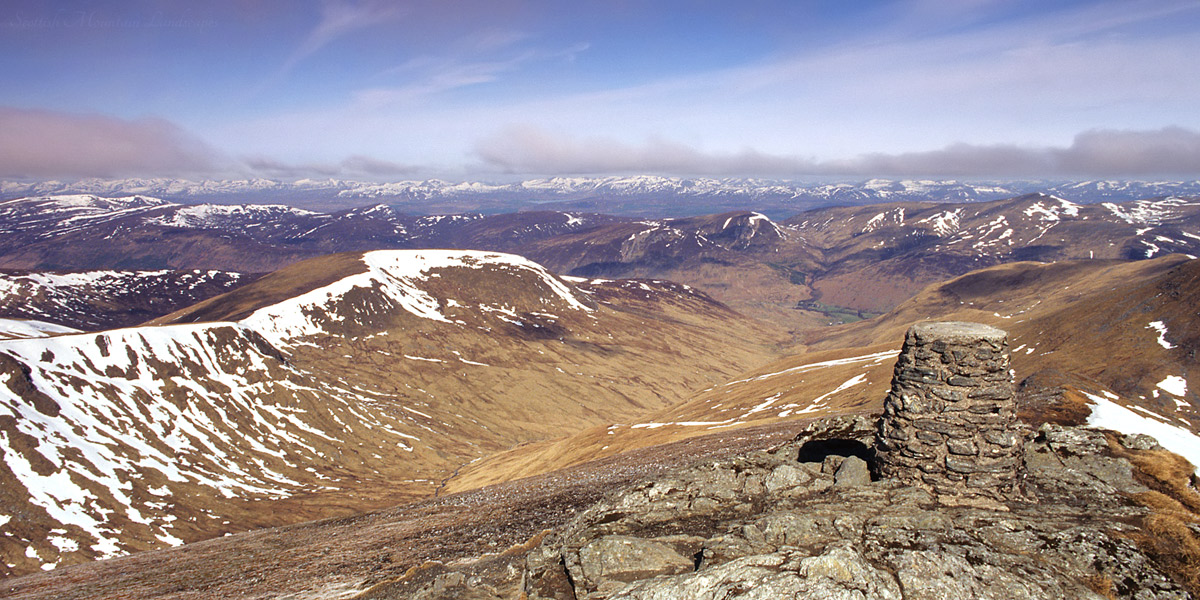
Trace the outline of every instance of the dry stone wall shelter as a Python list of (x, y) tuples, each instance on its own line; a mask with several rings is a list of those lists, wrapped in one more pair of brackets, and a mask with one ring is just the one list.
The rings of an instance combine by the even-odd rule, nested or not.
[(1018, 495), (1023, 460), (1021, 454), (1027, 431), (1017, 420), (1006, 332), (986, 325), (962, 322), (923, 322), (910, 327), (895, 369), (891, 389), (886, 399), (875, 442), (877, 475), (928, 489), (940, 497), (1008, 499)]

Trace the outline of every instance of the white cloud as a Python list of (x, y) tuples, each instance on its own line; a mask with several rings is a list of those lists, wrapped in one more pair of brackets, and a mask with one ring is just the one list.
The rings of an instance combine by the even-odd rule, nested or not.
[(379, 179), (408, 176), (419, 171), (420, 167), (380, 159), (361, 155), (352, 155), (338, 162), (332, 163), (322, 163), (316, 162), (292, 164), (265, 157), (249, 157), (242, 159), (246, 166), (258, 176), (270, 178), (289, 179), (319, 176), (326, 177)]
[(0, 107), (0, 176), (27, 178), (66, 177), (105, 177), (152, 174), (161, 175), (181, 175), (216, 172), (229, 168), (232, 162), (199, 139), (172, 123), (161, 119), (126, 120), (108, 116), (76, 114), (39, 110)]
[(500, 133), (481, 140), (476, 147), (476, 153), (485, 163), (509, 172), (558, 174), (573, 173), (648, 172), (705, 174), (782, 174), (812, 168), (812, 163), (791, 158), (771, 156), (750, 150), (734, 153), (706, 153), (679, 143), (655, 139), (639, 145), (633, 145), (606, 138), (575, 139), (568, 136), (557, 136), (533, 127), (512, 127)]
[(413, 175), (421, 167), (359, 154), (333, 161), (310, 161), (291, 163), (272, 158), (257, 156), (234, 160), (173, 123), (160, 119), (127, 120), (103, 115), (85, 115), (48, 111), (0, 107), (0, 177), (29, 178), (67, 178), (145, 176), (192, 176), (215, 177), (251, 174), (264, 177), (287, 178), (319, 176), (375, 179)]
[(963, 176), (988, 177), (1011, 176), (1134, 176), (1167, 175), (1200, 176), (1200, 133), (1177, 127), (1149, 131), (1092, 130), (1077, 135), (1074, 142), (1068, 147), (1024, 147), (1013, 145), (975, 145), (960, 143), (936, 150), (890, 154), (876, 153), (840, 160), (820, 160), (764, 153), (750, 149), (735, 153), (706, 152), (680, 143), (658, 140), (630, 144), (603, 138), (580, 139), (551, 133), (532, 127), (514, 127), (479, 141), (475, 152), (486, 164), (507, 172), (556, 174), (622, 172), (648, 172), (701, 175), (750, 175)]

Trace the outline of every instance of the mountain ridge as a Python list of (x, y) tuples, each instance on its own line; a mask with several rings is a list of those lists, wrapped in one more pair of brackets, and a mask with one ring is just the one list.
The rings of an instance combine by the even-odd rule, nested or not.
[(190, 305), (255, 280), (255, 276), (236, 272), (188, 270), (48, 272), (0, 271), (0, 316), (16, 319), (31, 319), (80, 330), (102, 330), (137, 325), (181, 306)]
[(1062, 423), (1084, 424), (1099, 400), (1107, 398), (1137, 407), (1140, 416), (1190, 432), (1200, 446), (1200, 395), (1185, 385), (1166, 392), (1159, 384), (1177, 377), (1184, 382), (1200, 380), (1200, 365), (1194, 355), (1200, 336), (1194, 317), (1194, 289), (1200, 289), (1200, 263), (1177, 255), (1146, 261), (1073, 261), (1049, 264), (1013, 263), (990, 267), (930, 286), (886, 315), (869, 320), (808, 332), (792, 354), (698, 393), (690, 399), (634, 422), (589, 428), (571, 436), (535, 443), (489, 457), (463, 469), (446, 487), (459, 492), (515, 476), (526, 476), (608, 455), (732, 428), (785, 423), (792, 419), (878, 412), (888, 389), (899, 341), (912, 323), (927, 320), (963, 320), (988, 324), (1010, 331), (1014, 368), (1023, 373), (1022, 388), (1028, 419), (1036, 421), (1058, 414)]
[(771, 356), (777, 339), (703, 294), (666, 282), (563, 281), (522, 257), (487, 252), (398, 250), (338, 255), (261, 279), (205, 302), (206, 312), (185, 312), (155, 325), (0, 342), (0, 433), (6, 460), (0, 468), (2, 514), (25, 516), (1, 523), (0, 553), (10, 574), (290, 522), (350, 514), (432, 495), (455, 469), (487, 454), (587, 424), (599, 424), (671, 404), (688, 392)]
[(1042, 193), (974, 203), (906, 203), (814, 209), (778, 223), (762, 213), (742, 211), (653, 220), (553, 211), (413, 217), (382, 205), (327, 214), (277, 206), (196, 207), (135, 198), (125, 212), (107, 210), (104, 198), (72, 196), (64, 200), (72, 212), (63, 214), (52, 197), (0, 202), (0, 228), (12, 234), (0, 238), (0, 265), (12, 268), (150, 268), (217, 269), (250, 273), (274, 271), (302, 259), (342, 252), (383, 249), (456, 248), (509, 252), (528, 256), (559, 273), (592, 278), (638, 278), (675, 280), (702, 290), (738, 310), (794, 332), (888, 311), (927, 285), (986, 266), (1013, 261), (1122, 258), (1145, 259), (1172, 253), (1200, 256), (1200, 200), (1174, 197), (1118, 203), (1080, 204)]
[[(1124, 201), (1172, 195), (1200, 195), (1200, 182), (1095, 180), (1073, 181), (1015, 180), (974, 182), (953, 180), (877, 179), (832, 183), (744, 178), (687, 178), (644, 175), (596, 177), (557, 177), (526, 180), (512, 183), (450, 182), (436, 179), (379, 183), (334, 179), (285, 181), (262, 179), (190, 181), (182, 179), (136, 179), (26, 182), (0, 181), (0, 200), (32, 195), (75, 194), (125, 195), (136, 194), (158, 196), (179, 202), (272, 203), (283, 197), (296, 207), (313, 209), (344, 208), (387, 202), (410, 209), (419, 205), (431, 213), (478, 211), (488, 213), (510, 212), (538, 207), (656, 218), (681, 215), (681, 209), (695, 215), (733, 210), (758, 210), (778, 219), (812, 207), (849, 204), (858, 205), (894, 201), (985, 201), (1040, 191), (1083, 202)], [(694, 208), (680, 207), (678, 199), (688, 199)]]

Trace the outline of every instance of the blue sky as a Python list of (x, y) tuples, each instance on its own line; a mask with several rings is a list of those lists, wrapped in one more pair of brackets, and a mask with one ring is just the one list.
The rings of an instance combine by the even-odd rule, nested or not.
[(906, 0), (871, 3), (782, 1), (355, 1), (216, 0), (205, 3), (154, 0), (58, 2), (7, 0), (0, 13), (0, 177), (142, 176), (397, 179), (428, 178), (498, 180), (529, 176), (630, 173), (794, 178), (895, 176), (1004, 177), (1200, 177), (1200, 1), (1075, 2)]

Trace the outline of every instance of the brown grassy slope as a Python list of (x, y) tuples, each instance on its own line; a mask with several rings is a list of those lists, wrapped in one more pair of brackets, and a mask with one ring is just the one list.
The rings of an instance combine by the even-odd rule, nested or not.
[[(1174, 256), (1150, 261), (1079, 261), (1053, 264), (1015, 263), (984, 269), (929, 288), (888, 315), (811, 334), (806, 351), (756, 369), (639, 421), (591, 428), (577, 435), (514, 449), (466, 467), (447, 486), (458, 491), (634, 448), (643, 447), (723, 429), (811, 416), (878, 411), (890, 385), (894, 359), (909, 325), (922, 319), (963, 320), (987, 323), (1009, 330), (1017, 381), (1028, 380), (1028, 394), (1047, 386), (1071, 385), (1096, 391), (1105, 387), (1167, 415), (1176, 415), (1200, 430), (1200, 403), (1190, 390), (1191, 409), (1180, 409), (1164, 395), (1154, 398), (1154, 385), (1168, 374), (1187, 375), (1190, 381), (1200, 381), (1193, 352), (1200, 336), (1200, 320), (1195, 319), (1200, 262)], [(1164, 319), (1179, 347), (1169, 351), (1156, 344), (1157, 333), (1145, 327), (1149, 320)], [(1039, 403), (1038, 411), (1064, 410), (1055, 420), (1079, 423), (1089, 411), (1055, 401), (1049, 408)]]
[[(520, 444), (558, 437), (591, 426), (637, 418), (682, 401), (691, 394), (777, 356), (778, 337), (704, 295), (675, 284), (632, 281), (578, 283), (575, 294), (593, 310), (573, 308), (549, 289), (546, 280), (527, 271), (488, 265), (480, 268), (440, 267), (421, 283), (450, 322), (421, 318), (390, 303), (379, 288), (356, 288), (314, 314), (327, 333), (303, 339), (270, 362), (271, 370), (254, 375), (256, 386), (238, 410), (210, 418), (233, 446), (224, 450), (221, 462), (255, 474), (263, 464), (299, 483), (287, 499), (248, 501), (223, 498), (201, 485), (171, 483), (172, 505), (139, 509), (158, 518), (178, 517), (170, 529), (187, 543), (230, 532), (361, 512), (429, 496), (461, 465)], [(339, 255), (291, 267), (171, 319), (235, 319), (277, 299), (309, 290), (362, 268), (353, 255)], [(295, 430), (315, 447), (301, 458), (266, 458), (255, 455), (253, 407), (294, 407), (296, 417), (337, 440), (329, 442), (307, 430)], [(47, 533), (61, 526), (17, 496), (3, 506), (28, 511), (20, 523), (26, 544), (0, 537), (0, 554), (18, 573), (38, 569), (41, 563), (26, 554), (27, 545), (37, 545), (41, 561), (67, 563), (91, 558), (89, 538), (80, 537), (80, 555), (63, 555), (46, 540)], [(183, 385), (168, 399), (147, 395), (121, 399), (142, 407), (169, 401), (212, 413), (231, 395), (218, 378), (189, 375), (189, 384), (208, 388), (209, 395), (195, 399)], [(166, 381), (179, 374), (173, 365), (144, 360), (147, 378)], [(216, 339), (210, 353), (238, 366), (241, 349)], [(364, 426), (356, 414), (332, 414), (344, 409), (385, 419), (388, 428)], [(156, 473), (150, 467), (129, 477), (144, 487)], [(126, 511), (107, 506), (119, 532)], [(95, 393), (111, 396), (120, 393), (121, 380)], [(408, 448), (397, 448), (393, 429), (404, 435)], [(127, 550), (144, 550), (145, 543), (130, 544)], [(145, 428), (141, 418), (127, 426)]]
[(666, 279), (697, 287), (740, 312), (771, 323), (781, 329), (803, 329), (825, 325), (824, 315), (793, 310), (797, 303), (813, 298), (809, 284), (813, 274), (822, 268), (820, 252), (799, 236), (757, 219), (751, 213), (739, 212), (654, 222), (615, 223), (534, 242), (520, 248), (520, 252), (556, 271), (585, 277)]
[(0, 596), (13, 600), (197, 600), (213, 598), (243, 598), (247, 599), (341, 597), (382, 581), (394, 579), (430, 560), (449, 562), (521, 544), (548, 528), (562, 525), (606, 493), (667, 470), (703, 460), (730, 456), (777, 445), (793, 438), (804, 423), (794, 422), (718, 433), (599, 460), (545, 475), (367, 514), (263, 530), (109, 560), (70, 566), (0, 582)]
[(830, 349), (876, 344), (900, 339), (913, 322), (928, 319), (950, 320), (957, 312), (1005, 328), (1012, 328), (1012, 323), (1029, 320), (1031, 313), (1051, 312), (1087, 297), (1099, 297), (1117, 287), (1162, 276), (1173, 268), (1187, 261), (1186, 257), (1174, 255), (1148, 261), (1090, 260), (1049, 263), (1019, 262), (985, 268), (930, 286), (886, 314), (874, 319), (811, 332), (803, 338), (804, 347), (811, 349)]
[(1171, 252), (1197, 254), (1194, 241), (1181, 232), (1194, 229), (1200, 217), (1197, 204), (1180, 201), (1141, 204), (1135, 208), (1132, 203), (1110, 209), (1107, 204), (1074, 205), (1050, 196), (1034, 194), (1007, 199), (975, 203), (900, 203), (814, 209), (785, 221), (824, 254), (826, 267), (811, 284), (818, 299), (827, 304), (876, 311), (889, 310), (927, 285), (988, 266), (1019, 261), (1054, 262), (1081, 259), (1128, 259), (1161, 256)]
[(151, 321), (149, 325), (198, 322), (235, 321), (246, 317), (255, 310), (330, 284), (345, 277), (366, 271), (366, 267), (362, 262), (360, 252), (347, 252), (310, 259), (288, 266), (259, 278), (253, 285), (248, 285), (223, 295), (214, 297)]

